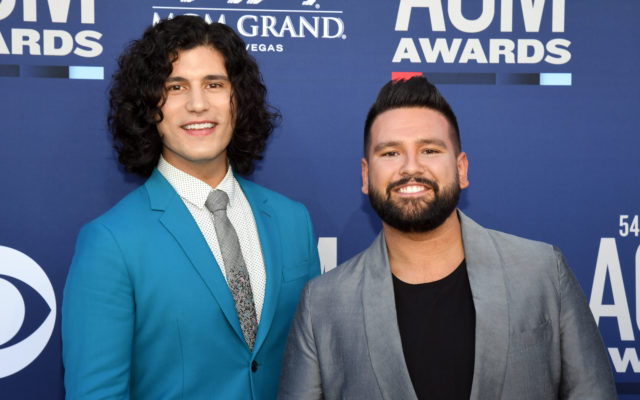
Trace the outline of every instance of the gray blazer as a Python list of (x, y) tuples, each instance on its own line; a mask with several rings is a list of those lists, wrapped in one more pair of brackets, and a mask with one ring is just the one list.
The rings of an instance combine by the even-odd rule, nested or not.
[[(468, 272), (476, 314), (475, 360), (471, 399), (478, 400), (508, 399), (527, 400), (564, 399), (616, 400), (616, 391), (612, 373), (601, 338), (584, 294), (559, 250), (553, 246), (486, 229), (459, 212)], [(330, 272), (311, 281), (305, 288), (289, 335), (280, 383), (278, 399), (351, 399), (416, 399), (404, 358), (397, 321), (392, 280), (384, 235), (380, 233), (369, 248)]]

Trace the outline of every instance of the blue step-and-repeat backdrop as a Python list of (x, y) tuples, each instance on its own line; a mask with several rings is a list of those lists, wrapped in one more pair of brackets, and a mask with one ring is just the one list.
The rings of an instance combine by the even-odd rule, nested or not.
[(308, 206), (318, 235), (323, 268), (327, 271), (366, 247), (381, 227), (360, 189), (363, 120), (380, 87), (391, 78), (423, 73), (439, 86), (459, 117), (463, 147), (469, 156), (471, 186), (462, 194), (461, 209), (485, 226), (556, 244), (562, 249), (588, 297), (608, 351), (621, 399), (640, 399), (640, 140), (637, 120), (640, 110), (640, 3), (636, 0), (395, 0), (363, 1), (341, 0), (0, 0), (0, 397), (4, 399), (62, 399), (64, 395), (59, 316), (64, 285), (79, 227), (104, 212), (142, 181), (125, 173), (116, 161), (106, 123), (108, 85), (123, 47), (157, 20), (187, 13), (233, 26), (260, 64), (273, 103), (284, 117), (252, 179)]

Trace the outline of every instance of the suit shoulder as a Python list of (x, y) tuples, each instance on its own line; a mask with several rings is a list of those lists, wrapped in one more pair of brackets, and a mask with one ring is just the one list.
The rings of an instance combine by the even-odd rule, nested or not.
[(344, 262), (332, 270), (325, 273), (313, 279), (310, 283), (311, 290), (316, 291), (327, 291), (335, 293), (336, 288), (347, 286), (352, 288), (360, 282), (364, 276), (363, 272), (364, 264), (365, 251), (363, 251)]
[(88, 226), (102, 225), (111, 229), (119, 229), (117, 228), (127, 229), (131, 226), (136, 226), (138, 230), (142, 225), (140, 223), (150, 211), (149, 195), (144, 185), (142, 185), (131, 192), (119, 201), (110, 209), (85, 225)]
[(244, 191), (248, 191), (254, 194), (258, 194), (270, 200), (270, 201), (281, 202), (284, 204), (302, 204), (297, 201), (293, 200), (286, 196), (271, 189), (265, 187), (252, 181), (242, 178), (237, 178), (241, 186)]
[(550, 244), (534, 240), (528, 239), (511, 234), (483, 227), (472, 219), (459, 211), (459, 215), (462, 228), (463, 238), (465, 245), (470, 244), (479, 249), (485, 248), (489, 243), (493, 244), (500, 254), (512, 254), (516, 256), (528, 257), (532, 254), (552, 254), (554, 247)]
[(558, 275), (558, 266), (566, 263), (560, 250), (553, 245), (541, 241), (533, 240), (494, 230), (487, 230), (492, 239), (508, 273), (514, 280), (516, 275), (520, 279), (539, 279), (543, 276), (547, 276), (555, 281)]
[(247, 197), (260, 201), (260, 200), (265, 201), (270, 209), (277, 213), (281, 213), (283, 217), (294, 214), (299, 218), (303, 213), (308, 215), (308, 211), (304, 205), (300, 202), (293, 200), (282, 194), (267, 188), (256, 183), (242, 178), (237, 177), (242, 189)]
[(527, 249), (538, 252), (553, 252), (554, 246), (548, 243), (526, 238), (503, 232), (491, 229), (487, 229), (487, 231), (497, 245), (501, 247), (508, 247), (519, 250), (527, 251)]

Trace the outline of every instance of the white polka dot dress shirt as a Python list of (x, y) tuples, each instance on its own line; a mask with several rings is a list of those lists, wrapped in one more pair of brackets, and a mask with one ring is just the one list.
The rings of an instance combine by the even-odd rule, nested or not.
[[(258, 233), (252, 210), (238, 182), (233, 175), (231, 167), (229, 167), (225, 176), (216, 189), (224, 191), (229, 196), (229, 204), (227, 208), (227, 215), (237, 233), (241, 249), (249, 275), (258, 322), (260, 321), (261, 311), (263, 306), (266, 281), (266, 272)], [(196, 222), (215, 258), (226, 281), (226, 274), (213, 221), (213, 214), (204, 206), (207, 198), (212, 189), (208, 184), (176, 168), (170, 164), (161, 156), (158, 165), (158, 169), (180, 196)]]

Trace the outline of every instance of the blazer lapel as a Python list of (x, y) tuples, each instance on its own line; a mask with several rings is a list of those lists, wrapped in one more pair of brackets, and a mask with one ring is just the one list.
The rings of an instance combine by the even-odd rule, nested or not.
[(180, 245), (190, 262), (207, 286), (211, 294), (218, 303), (231, 327), (244, 343), (244, 336), (241, 330), (234, 301), (231, 293), (219, 267), (198, 226), (181, 199), (172, 187), (158, 171), (154, 170), (152, 175), (145, 184), (149, 194), (151, 209), (163, 212), (160, 222)]
[(472, 387), (471, 399), (477, 400), (488, 399), (500, 399), (506, 371), (509, 334), (507, 296), (503, 270), (503, 262), (488, 232), (458, 210), (461, 222), (463, 242), (469, 278), (476, 315), (475, 352), (474, 373)]
[(266, 271), (266, 280), (264, 302), (254, 348), (254, 353), (256, 353), (264, 342), (270, 329), (275, 314), (280, 288), (282, 272), (281, 247), (281, 240), (277, 222), (273, 217), (273, 213), (268, 204), (268, 201), (258, 186), (242, 178), (236, 177), (249, 203), (253, 213), (257, 228)]
[(364, 276), (362, 300), (363, 304), (366, 338), (373, 369), (381, 392), (384, 399), (417, 399), (405, 362), (397, 319), (392, 279), (384, 235), (382, 231), (365, 253), (364, 263), (361, 267)]

